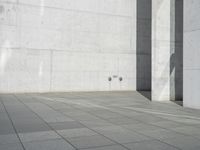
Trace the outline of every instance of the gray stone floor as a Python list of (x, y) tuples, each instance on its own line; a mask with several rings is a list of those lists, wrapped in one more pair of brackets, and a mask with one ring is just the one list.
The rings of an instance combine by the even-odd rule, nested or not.
[(40, 94), (16, 94), (0, 95), (0, 150), (77, 150), (81, 149), (90, 150), (200, 150), (200, 111), (191, 109), (184, 108), (172, 102), (161, 103), (157, 102), (151, 102), (137, 92), (94, 92), (92, 93), (62, 93)]

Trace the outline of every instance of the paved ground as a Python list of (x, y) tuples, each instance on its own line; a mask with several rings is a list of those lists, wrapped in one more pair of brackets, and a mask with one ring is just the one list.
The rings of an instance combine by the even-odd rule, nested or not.
[(175, 150), (179, 149), (186, 150), (200, 150), (200, 111), (184, 108), (172, 102), (166, 103), (151, 102), (137, 92), (121, 92), (117, 93), (99, 92), (97, 93), (66, 93), (44, 94), (30, 94), (8, 95), (0, 95), (0, 150), (76, 150), (80, 149), (91, 150)]

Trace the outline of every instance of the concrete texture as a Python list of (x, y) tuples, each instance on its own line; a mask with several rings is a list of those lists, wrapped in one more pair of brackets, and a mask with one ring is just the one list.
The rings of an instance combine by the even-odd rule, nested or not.
[(151, 91), (151, 12), (152, 8), (151, 4), (151, 0), (137, 0), (137, 54), (137, 62), (137, 82), (136, 87), (138, 91)]
[(172, 4), (174, 11), (173, 9), (174, 14), (175, 15), (171, 16), (174, 23), (172, 29), (173, 33), (170, 37), (174, 39), (173, 47), (171, 44), (171, 51), (170, 49), (171, 54), (170, 59), (170, 100), (181, 101), (183, 100), (183, 0), (177, 0), (173, 1), (173, 6)]
[(184, 87), (184, 106), (189, 107), (196, 108), (200, 109), (200, 99), (199, 101), (200, 94), (199, 89), (200, 91), (200, 63), (199, 59), (200, 55), (199, 47), (200, 47), (199, 41), (200, 35), (200, 17), (199, 13), (200, 9), (199, 4), (200, 6), (200, 1), (196, 0), (185, 0), (184, 3)]
[(153, 0), (152, 3), (152, 100), (161, 101), (166, 100), (170, 100), (170, 54), (171, 44), (173, 41), (173, 39), (171, 39), (171, 29), (172, 29), (171, 25), (172, 21), (171, 14), (171, 0)]
[[(35, 92), (68, 91), (92, 91), (129, 90), (136, 90), (136, 0), (74, 0), (41, 0), (37, 1), (33, 0), (0, 0), (0, 54), (0, 92)], [(112, 77), (112, 81), (108, 82), (108, 77)], [(120, 77), (124, 78), (120, 83), (119, 79)]]
[(160, 101), (173, 100), (182, 100), (183, 90), (183, 46), (182, 48), (183, 42), (183, 0), (156, 0), (152, 2), (152, 100)]
[(62, 93), (40, 94), (14, 94), (0, 95), (0, 149), (5, 150), (77, 150), (81, 149), (90, 150), (148, 150), (198, 150), (200, 147), (200, 111), (182, 107), (172, 102), (165, 103), (155, 102), (151, 102), (147, 99), (137, 92), (98, 92), (86, 93)]

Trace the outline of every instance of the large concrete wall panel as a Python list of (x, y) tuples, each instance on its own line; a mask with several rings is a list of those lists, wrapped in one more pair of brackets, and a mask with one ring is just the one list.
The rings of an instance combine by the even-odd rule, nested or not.
[(199, 16), (200, 8), (200, 1), (198, 0), (185, 0), (184, 3), (184, 86), (183, 84), (184, 90), (184, 106), (194, 108), (200, 108), (200, 98), (199, 100), (200, 94), (200, 58), (200, 49), (199, 51), (200, 43), (199, 41), (200, 37), (200, 14)]
[[(98, 91), (121, 90), (136, 90), (136, 0), (0, 0), (0, 7), (0, 67), (1, 72), (0, 77), (0, 92), (43, 92), (66, 91)], [(108, 76), (113, 78), (111, 82), (108, 81)], [(119, 77), (123, 77), (123, 81), (119, 82)]]

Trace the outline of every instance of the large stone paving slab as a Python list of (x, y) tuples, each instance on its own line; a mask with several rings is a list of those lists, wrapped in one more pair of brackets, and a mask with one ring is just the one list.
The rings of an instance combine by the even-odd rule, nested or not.
[(12, 144), (8, 144), (0, 145), (0, 150), (24, 150), (22, 145), (20, 144), (22, 143), (10, 143)]
[(75, 146), (75, 147), (79, 149), (83, 149), (97, 147), (109, 145), (111, 145), (115, 144), (114, 142), (110, 140), (105, 137), (99, 135), (96, 135), (92, 136), (88, 136), (82, 137), (72, 138), (68, 139), (71, 144)]
[(154, 140), (150, 140), (152, 141), (147, 141), (135, 143), (124, 144), (124, 146), (131, 150), (179, 150), (173, 146)]
[(24, 143), (24, 145), (26, 150), (75, 150), (75, 148), (71, 145), (65, 141), (61, 139), (57, 139), (59, 140), (50, 140), (46, 141), (34, 142), (30, 142)]

